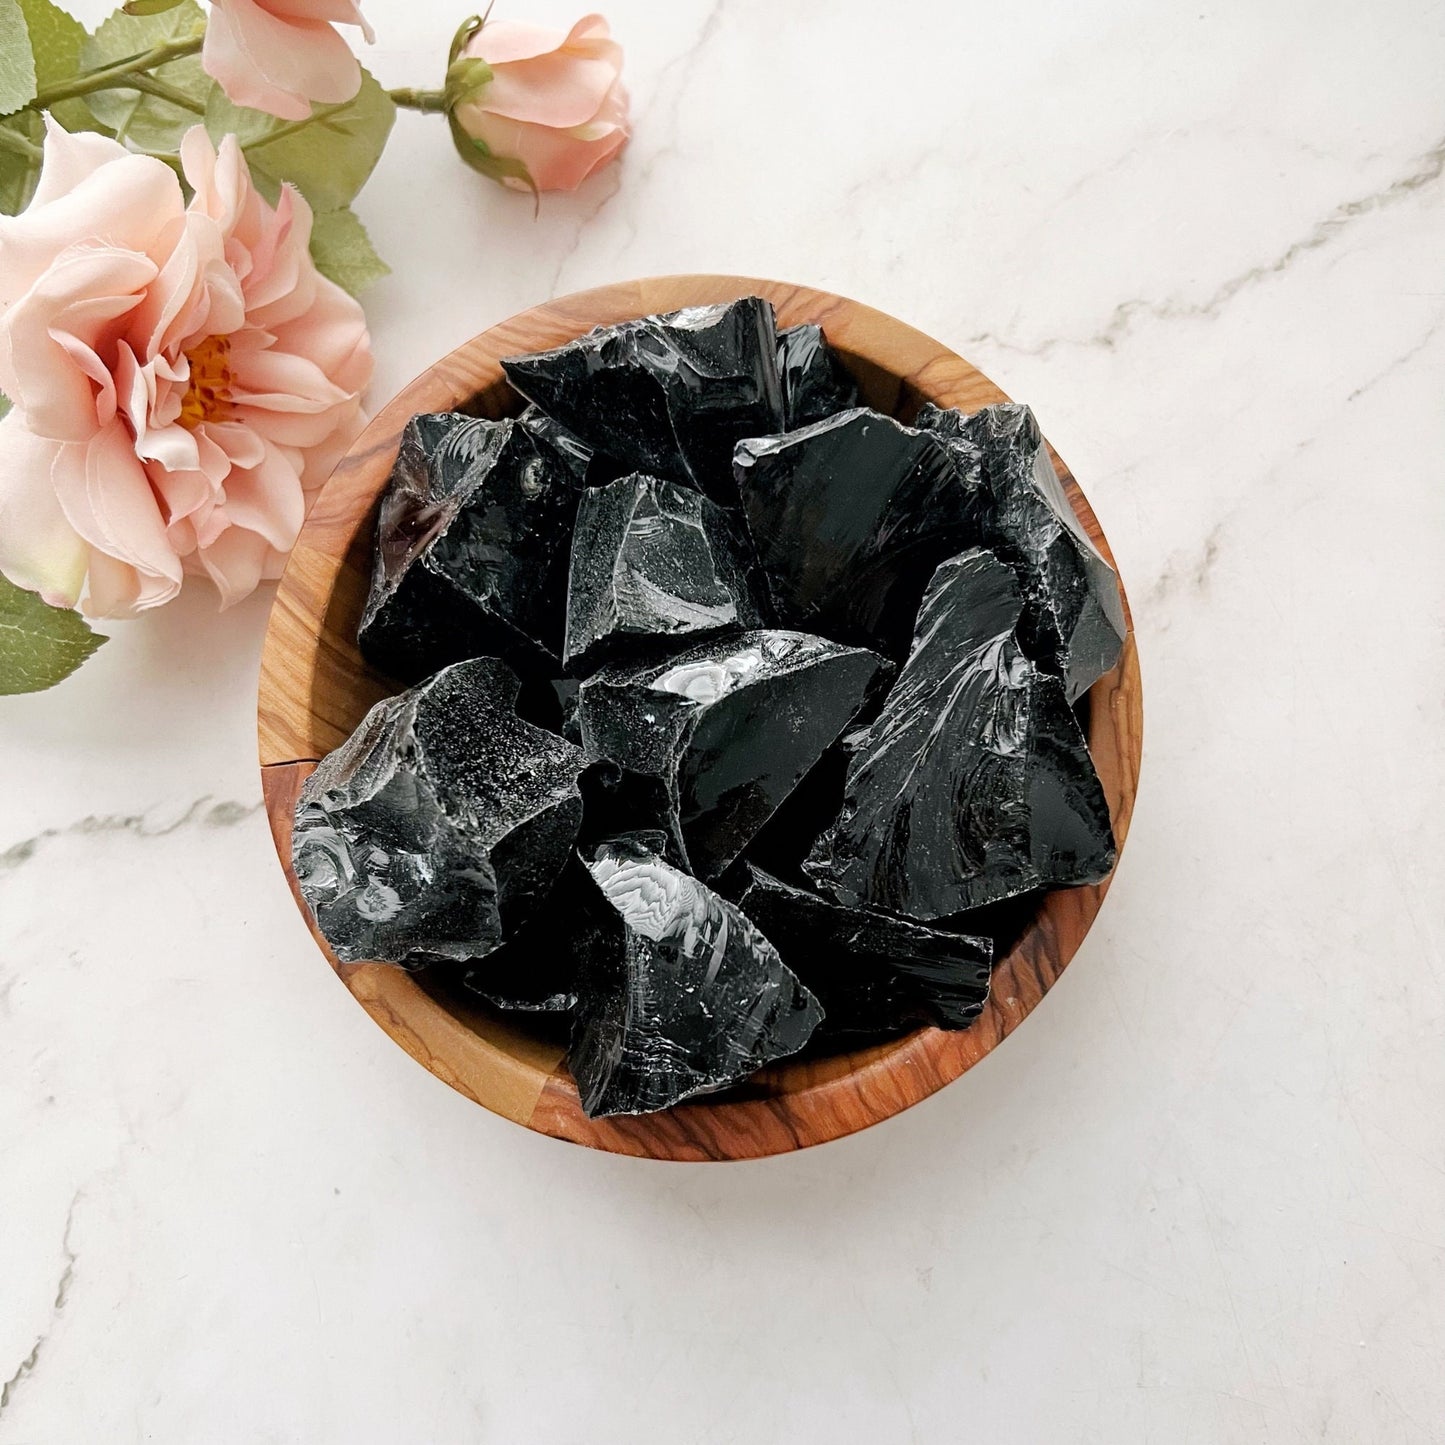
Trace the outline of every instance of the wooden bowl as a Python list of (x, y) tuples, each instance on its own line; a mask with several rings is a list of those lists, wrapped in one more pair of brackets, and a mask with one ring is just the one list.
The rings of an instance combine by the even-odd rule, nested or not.
[[(969, 363), (913, 328), (856, 302), (807, 288), (741, 277), (684, 275), (614, 285), (555, 299), (487, 330), (427, 370), (372, 420), (322, 490), (278, 587), (265, 640), (259, 688), (259, 745), (265, 801), (281, 863), (301, 907), (290, 859), (291, 818), (298, 790), (319, 759), (345, 739), (373, 703), (393, 689), (362, 662), (353, 640), (369, 577), (374, 508), (393, 464), (403, 424), (415, 413), (457, 410), (498, 417), (521, 409), (500, 368), (500, 357), (556, 346), (602, 323), (758, 293), (774, 302), (780, 326), (817, 321), (857, 377), (867, 404), (908, 422), (924, 401), (971, 410), (1008, 398)], [(855, 1132), (901, 1111), (963, 1074), (1024, 1020), (1069, 963), (1097, 913), (1110, 884), (1051, 891), (994, 973), (991, 998), (981, 1018), (962, 1032), (923, 1028), (895, 1041), (833, 1056), (782, 1063), (722, 1096), (690, 1102), (656, 1115), (588, 1120), (563, 1060), (564, 1047), (458, 998), (445, 987), (387, 965), (338, 963), (317, 934), (317, 942), (351, 993), (396, 1042), (452, 1087), (496, 1113), (556, 1138), (624, 1154), (674, 1160), (746, 1159), (799, 1149)], [(1141, 690), (1132, 626), (1117, 667), (1096, 682), (1087, 699), (1089, 745), (1105, 789), (1120, 851), (1127, 835), (1141, 757)], [(1055, 455), (1055, 466), (1086, 529), (1107, 558), (1109, 547), (1075, 480)]]

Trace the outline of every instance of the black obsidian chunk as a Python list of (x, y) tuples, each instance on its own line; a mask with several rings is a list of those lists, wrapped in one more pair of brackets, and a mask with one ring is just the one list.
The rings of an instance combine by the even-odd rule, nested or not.
[(371, 587), (357, 636), (363, 656), (401, 681), (414, 681), (456, 661), (483, 655), (501, 656), (524, 673), (556, 670), (562, 643), (568, 546), (582, 485), (568, 461), (549, 442), (514, 420), (494, 421), (450, 415), (414, 417), (405, 430), (398, 460), (379, 511)]
[(764, 620), (754, 599), (746, 567), (747, 541), (730, 515), (696, 490), (636, 473), (583, 494), (571, 550), (564, 665), (585, 671), (606, 655), (635, 645), (761, 626)]
[(1127, 628), (1116, 574), (1096, 549), (1079, 522), (1056, 473), (1030, 407), (1009, 403), (989, 406), (969, 416), (927, 405), (920, 411), (915, 426), (938, 433), (959, 458), (977, 456), (991, 501), (983, 541), (1018, 570), (1026, 603), (1018, 634), (1026, 655), (1063, 678), (1067, 700), (1072, 703), (1117, 662)]
[(695, 485), (724, 505), (736, 505), (731, 468), (732, 449), (740, 439), (781, 430), (783, 411), (772, 306), (758, 297), (747, 297), (731, 303), (690, 308), (603, 327), (554, 350), (505, 359), (502, 364), (514, 388), (596, 451), (613, 457), (625, 468)]
[(939, 563), (979, 538), (984, 497), (980, 486), (960, 469), (940, 439), (865, 408), (857, 408), (783, 435), (745, 440), (735, 450), (735, 472), (744, 508), (778, 619), (786, 625), (877, 648), (898, 659), (906, 655), (916, 609), (928, 578)]
[(774, 947), (736, 906), (663, 859), (655, 834), (622, 835), (598, 846), (584, 861), (600, 894), (603, 917), (581, 967), (575, 1025), (568, 1059), (586, 1113), (592, 1117), (655, 1111), (736, 1083), (765, 1065), (801, 1050), (824, 1015), (819, 1003), (782, 961)]
[(516, 418), (520, 425), (551, 445), (569, 466), (579, 481), (586, 480), (595, 451), (573, 433), (535, 405), (528, 405)]
[(859, 404), (857, 384), (827, 342), (820, 327), (814, 324), (802, 324), (778, 332), (778, 364), (783, 394), (784, 430), (793, 430)]
[(850, 908), (788, 884), (750, 865), (738, 903), (750, 919), (765, 932), (789, 967), (818, 998), (826, 1013), (822, 1033), (876, 1035), (923, 1022), (949, 1028), (964, 1028), (980, 1014), (988, 995), (993, 950), (991, 938), (950, 932), (875, 912)]
[(849, 906), (877, 908), (923, 920), (942, 918), (1036, 888), (1098, 881), (1113, 867), (1115, 851), (1107, 804), (1079, 727), (1058, 679), (1026, 659), (1015, 634), (1024, 603), (1014, 570), (991, 553), (974, 549), (939, 566), (924, 598), (911, 655), (850, 763), (843, 810), (834, 828), (819, 841), (806, 867), (813, 879)]
[(689, 869), (703, 879), (716, 878), (731, 862), (862, 707), (888, 663), (872, 653), (805, 634), (781, 631), (757, 631), (697, 645), (660, 663), (606, 665), (582, 684), (576, 716), (582, 743), (591, 755), (610, 759), (630, 774), (661, 781), (669, 808), (665, 831), (681, 842)]
[(566, 1014), (575, 1006), (579, 955), (590, 946), (595, 887), (575, 851), (570, 854), (545, 900), (504, 943), (468, 968), (460, 979), (464, 987), (496, 1007), (511, 1012)]
[(497, 658), (482, 658), (452, 666), (403, 694), (376, 703), (353, 735), (320, 763), (301, 791), (295, 814), (291, 859), (302, 894), (338, 959), (420, 963), (431, 957), (466, 959), (486, 955), (521, 924), (550, 890), (576, 839), (583, 809), (578, 779), (588, 762), (581, 750), (559, 737), (520, 720), (513, 711), (519, 681)]

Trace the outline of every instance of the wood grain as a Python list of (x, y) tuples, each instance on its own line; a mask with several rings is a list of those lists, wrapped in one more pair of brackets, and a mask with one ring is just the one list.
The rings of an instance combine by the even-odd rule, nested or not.
[[(291, 817), (298, 791), (317, 760), (347, 737), (374, 702), (392, 689), (361, 660), (353, 639), (367, 585), (375, 505), (389, 474), (404, 423), (417, 412), (458, 410), (499, 417), (521, 408), (501, 372), (500, 358), (560, 344), (601, 323), (757, 293), (774, 302), (780, 325), (817, 321), (858, 378), (867, 404), (909, 421), (924, 401), (971, 410), (1007, 398), (989, 379), (941, 344), (881, 312), (829, 293), (753, 278), (697, 275), (640, 280), (558, 298), (493, 327), (438, 362), (382, 409), (337, 468), (315, 504), (279, 585), (265, 640), (258, 700), (259, 747), (264, 791), (276, 848), (300, 905), (290, 864)], [(450, 1086), (505, 1117), (554, 1137), (618, 1153), (661, 1159), (712, 1160), (755, 1158), (817, 1144), (860, 1130), (908, 1107), (968, 1070), (1026, 1018), (1072, 959), (1107, 893), (1109, 879), (1097, 886), (1051, 891), (995, 970), (991, 999), (979, 1021), (964, 1031), (924, 1030), (862, 1051), (781, 1064), (726, 1095), (639, 1118), (586, 1119), (557, 1043), (547, 1042), (425, 980), (386, 965), (341, 965), (312, 933), (349, 991), (393, 1039)], [(1108, 799), (1120, 854), (1127, 837), (1142, 752), (1142, 693), (1132, 625), (1119, 664), (1095, 684), (1088, 697), (1088, 739)], [(1055, 454), (1055, 466), (1084, 526), (1106, 557), (1112, 557), (1096, 518), (1067, 468)]]

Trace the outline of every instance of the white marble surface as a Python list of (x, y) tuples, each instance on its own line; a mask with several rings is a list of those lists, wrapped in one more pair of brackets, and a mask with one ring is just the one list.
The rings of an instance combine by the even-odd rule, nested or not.
[[(418, 1068), (351, 1003), (318, 958), (283, 887), (258, 805), (251, 706), (266, 597), (217, 618), (204, 594), (127, 628), (63, 691), (0, 706), (0, 1445), (88, 1442), (769, 1442), (1419, 1442), (1445, 1439), (1445, 1010), (1441, 945), (1445, 276), (1445, 10), (1424, 0), (1212, 0), (878, 6), (870, 0), (611, 0), (635, 92), (636, 138), (622, 168), (541, 212), (485, 187), (455, 162), (437, 121), (406, 115), (359, 209), (397, 273), (371, 295), (380, 400), (467, 335), (553, 292), (649, 272), (731, 270), (796, 279), (861, 297), (950, 342), (1037, 410), (1102, 517), (1133, 595), (1146, 686), (1146, 761), (1134, 827), (1115, 891), (1074, 966), (1024, 1030), (964, 1079), (899, 1119), (822, 1150), (747, 1166), (652, 1166), (559, 1145), (491, 1117)], [(383, 80), (427, 82), (459, 14), (437, 0), (368, 0)], [(507, 12), (572, 16), (560, 2), (503, 0)]]

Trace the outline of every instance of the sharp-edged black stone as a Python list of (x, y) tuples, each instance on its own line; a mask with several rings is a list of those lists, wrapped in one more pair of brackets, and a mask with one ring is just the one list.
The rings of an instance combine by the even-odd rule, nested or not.
[(754, 598), (746, 564), (748, 542), (733, 517), (695, 489), (636, 473), (583, 494), (571, 547), (564, 664), (572, 670), (588, 670), (608, 654), (657, 643), (761, 626), (764, 620)]
[(635, 833), (602, 843), (583, 859), (599, 892), (602, 918), (580, 972), (576, 1018), (568, 1061), (588, 1116), (644, 1113), (667, 1108), (686, 1099), (719, 1090), (804, 1047), (823, 1015), (818, 1002), (782, 961), (774, 947), (736, 906), (663, 859), (657, 837)]
[(900, 660), (906, 653), (919, 600), (933, 568), (979, 538), (983, 495), (975, 479), (962, 472), (940, 439), (865, 408), (855, 408), (793, 432), (743, 441), (736, 450), (734, 468), (744, 508), (778, 619), (785, 625), (876, 648)]
[(765, 934), (800, 980), (817, 996), (826, 1013), (821, 1033), (874, 1035), (925, 1022), (947, 1028), (964, 1028), (978, 1016), (987, 1000), (993, 951), (990, 938), (946, 931), (874, 911), (849, 908), (812, 892), (792, 886), (751, 865), (737, 903)]
[(579, 481), (587, 480), (590, 466), (594, 457), (594, 450), (559, 422), (536, 406), (530, 404), (516, 417), (520, 425), (551, 445), (558, 454), (569, 466)]
[(530, 1013), (566, 1013), (576, 1005), (579, 957), (590, 945), (595, 887), (576, 853), (572, 851), (547, 896), (528, 919), (502, 945), (470, 966), (460, 979), (464, 987), (501, 1010)]
[(552, 444), (518, 422), (442, 415), (415, 417), (405, 429), (397, 464), (379, 510), (371, 588), (358, 632), (360, 651), (376, 666), (402, 681), (416, 681), (453, 662), (484, 655), (500, 656), (523, 672), (556, 670), (562, 645), (568, 544), (583, 485)]
[(990, 406), (970, 415), (925, 405), (914, 425), (938, 433), (960, 458), (977, 456), (991, 501), (985, 521), (983, 542), (1017, 569), (1026, 601), (1018, 635), (1026, 655), (1063, 677), (1067, 700), (1072, 703), (1117, 662), (1127, 629), (1116, 575), (1085, 533), (1059, 480), (1030, 407), (1009, 403)]
[(730, 463), (734, 445), (743, 438), (779, 431), (784, 421), (777, 362), (777, 341), (771, 305), (755, 296), (729, 303), (696, 307), (599, 328), (555, 350), (505, 359), (502, 364), (513, 386), (597, 453), (614, 457), (621, 467), (695, 485), (724, 505), (736, 504)]
[(1116, 856), (1106, 799), (1061, 682), (1025, 658), (1015, 634), (1024, 601), (1013, 569), (987, 551), (973, 550), (940, 565), (923, 599), (912, 653), (850, 763), (843, 812), (806, 864), (809, 875), (849, 906), (873, 907), (923, 920), (942, 918), (1040, 887), (1097, 881), (1109, 872)]
[(659, 663), (606, 665), (582, 684), (576, 717), (583, 746), (594, 756), (610, 759), (630, 773), (661, 780), (669, 806), (667, 832), (682, 843), (689, 868), (702, 879), (713, 879), (725, 869), (859, 711), (889, 664), (874, 654), (801, 633), (765, 630), (700, 644)]
[(323, 760), (302, 788), (295, 814), (291, 860), (303, 896), (338, 959), (418, 963), (434, 958), (466, 959), (484, 956), (518, 928), (546, 897), (575, 842), (583, 811), (578, 779), (588, 762), (581, 750), (552, 733), (523, 722), (512, 711), (519, 681), (497, 658), (481, 658), (449, 667), (420, 685), (375, 705), (352, 736)]
[(793, 430), (858, 405), (858, 386), (826, 340), (821, 328), (814, 324), (802, 324), (778, 332), (778, 365), (783, 394), (784, 430)]

